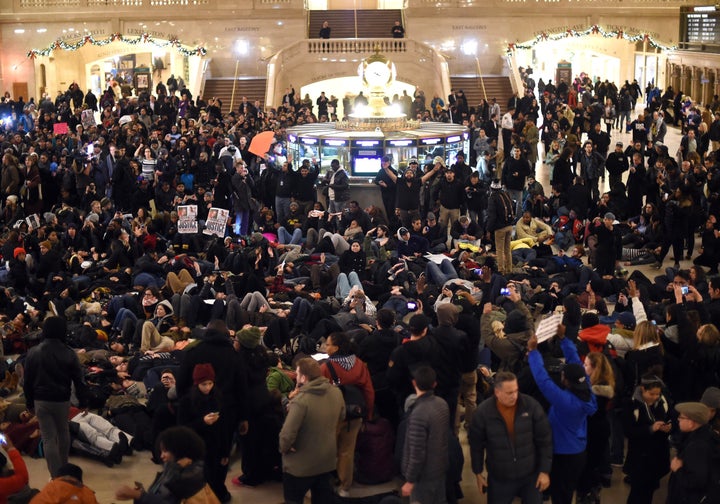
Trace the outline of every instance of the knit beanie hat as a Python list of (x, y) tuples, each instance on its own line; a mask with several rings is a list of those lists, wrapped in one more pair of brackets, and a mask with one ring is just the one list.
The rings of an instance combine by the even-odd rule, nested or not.
[(600, 323), (597, 313), (591, 312), (587, 312), (582, 315), (581, 322), (581, 328), (583, 329), (597, 325)]
[(54, 339), (65, 340), (67, 331), (67, 324), (65, 319), (55, 316), (51, 316), (46, 319), (43, 324), (42, 333), (43, 339)]
[(215, 381), (215, 372), (212, 364), (208, 363), (203, 363), (195, 365), (192, 376), (194, 385), (198, 385), (206, 381)]
[(528, 330), (527, 322), (526, 317), (523, 313), (518, 310), (512, 310), (507, 316), (505, 323), (505, 333), (507, 334), (523, 332)]
[(236, 333), (236, 338), (239, 343), (244, 347), (251, 350), (256, 348), (260, 344), (262, 337), (259, 327), (252, 326), (254, 327), (245, 328)]
[(565, 365), (563, 368), (563, 374), (566, 380), (570, 391), (583, 401), (589, 401), (591, 394), (590, 388), (584, 367), (579, 364), (571, 363)]
[(26, 254), (26, 250), (25, 249), (21, 247), (18, 247), (14, 249), (13, 254), (14, 259), (17, 259), (20, 254)]

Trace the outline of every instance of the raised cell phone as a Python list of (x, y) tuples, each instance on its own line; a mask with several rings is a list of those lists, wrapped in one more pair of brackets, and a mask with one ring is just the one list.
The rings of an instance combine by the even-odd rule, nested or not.
[(505, 296), (509, 296), (510, 294), (510, 289), (506, 287), (507, 288), (501, 288), (500, 293), (501, 295)]
[(682, 286), (681, 289), (681, 291), (683, 295), (687, 295), (689, 292), (689, 287), (687, 286)]

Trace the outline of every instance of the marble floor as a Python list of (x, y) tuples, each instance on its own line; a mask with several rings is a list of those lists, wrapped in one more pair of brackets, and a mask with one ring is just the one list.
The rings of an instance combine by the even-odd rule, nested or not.
[[(118, 502), (114, 496), (114, 490), (123, 484), (131, 485), (135, 480), (149, 485), (160, 466), (151, 463), (149, 451), (142, 451), (125, 458), (121, 464), (109, 469), (101, 463), (83, 458), (71, 457), (71, 461), (81, 466), (84, 471), (85, 483), (95, 491), (99, 503), (104, 504)], [(256, 488), (241, 488), (233, 486), (229, 479), (240, 474), (240, 460), (234, 459), (231, 463), (228, 479), (228, 487), (233, 497), (233, 502), (240, 504), (279, 504), (283, 502), (281, 487), (280, 483), (268, 483)], [(465, 497), (462, 502), (485, 503), (486, 497), (480, 494), (475, 484), (475, 479), (470, 468), (468, 447), (465, 433), (461, 432), (461, 439), (466, 459), (464, 470), (462, 487)], [(620, 503), (626, 500), (629, 487), (623, 483), (621, 470), (615, 468), (611, 488), (602, 490), (603, 503)], [(27, 458), (26, 462), (29, 468), (31, 485), (40, 489), (50, 478), (44, 460)], [(401, 481), (374, 487), (353, 486), (350, 497), (357, 497), (386, 492), (400, 487)], [(678, 129), (669, 127), (665, 142), (672, 156), (679, 146), (681, 137)], [(626, 147), (631, 139), (630, 133), (612, 131), (612, 146), (618, 141), (623, 141)], [(538, 167), (537, 173), (538, 179), (549, 193), (549, 175), (544, 167)], [(654, 503), (665, 502), (665, 482), (655, 496)], [(657, 271), (645, 266), (639, 268), (651, 277), (657, 275)], [(690, 261), (682, 261), (683, 267), (690, 267)]]

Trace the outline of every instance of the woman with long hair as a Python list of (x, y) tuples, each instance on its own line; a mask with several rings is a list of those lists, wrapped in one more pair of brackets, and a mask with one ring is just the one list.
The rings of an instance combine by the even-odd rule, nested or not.
[(586, 465), (579, 482), (577, 492), (577, 504), (595, 504), (600, 502), (599, 494), (603, 483), (610, 478), (606, 474), (611, 473), (610, 466), (610, 447), (609, 440), (611, 432), (608, 414), (615, 396), (615, 388), (616, 382), (614, 372), (609, 360), (602, 352), (590, 352), (586, 356), (584, 363), (585, 370), (590, 379), (591, 388), (597, 399), (598, 408), (596, 412), (588, 418), (587, 433)]
[(634, 386), (638, 384), (638, 380), (645, 374), (650, 373), (662, 378), (664, 369), (664, 351), (656, 325), (647, 320), (638, 323), (633, 333), (633, 348), (625, 354), (625, 381), (628, 386)]

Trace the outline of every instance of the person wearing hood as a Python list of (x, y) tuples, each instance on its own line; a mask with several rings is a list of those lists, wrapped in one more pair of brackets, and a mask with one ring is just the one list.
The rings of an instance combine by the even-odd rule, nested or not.
[[(358, 388), (364, 397), (368, 420), (372, 419), (372, 412), (374, 407), (375, 393), (369, 371), (366, 364), (355, 355), (354, 345), (345, 332), (334, 332), (328, 336), (326, 345), (329, 357), (321, 366), (322, 375), (337, 385), (352, 385)], [(350, 488), (353, 482), (353, 465), (356, 442), (363, 418), (351, 418), (343, 420), (338, 429), (337, 440), (337, 471), (340, 482), (338, 492), (341, 497), (348, 497)]]
[[(233, 350), (233, 343), (226, 325), (224, 321), (215, 319), (209, 322), (197, 344), (186, 349), (176, 377), (176, 388), (179, 401), (185, 395), (189, 393), (193, 383), (193, 371), (196, 364), (208, 363), (212, 365), (216, 375), (215, 382), (222, 399), (219, 412), (224, 421), (224, 425), (222, 446), (229, 446), (235, 431), (239, 429), (240, 434), (246, 434), (248, 428), (247, 417), (247, 373), (240, 360), (238, 353)], [(215, 468), (225, 473), (217, 476), (216, 481), (225, 481), (228, 465)]]
[(153, 318), (142, 323), (141, 330), (141, 340), (140, 351), (144, 353), (151, 353), (171, 351), (174, 347), (174, 342), (172, 337), (162, 335), (174, 325), (174, 314), (172, 304), (167, 300), (163, 300), (156, 305)]
[(312, 490), (312, 504), (323, 504), (332, 501), (331, 473), (337, 468), (337, 435), (338, 427), (345, 418), (345, 408), (344, 399), (339, 388), (332, 385), (323, 374), (319, 363), (312, 358), (306, 357), (298, 361), (296, 366), (297, 386), (289, 395), (291, 400), (288, 407), (287, 416), (279, 436), (279, 448), (282, 455), (283, 479), (283, 494), (285, 502), (289, 504), (301, 504), (307, 492)]
[(262, 345), (262, 333), (258, 327), (246, 325), (235, 334), (235, 347), (240, 357), (241, 364), (247, 374), (247, 406), (248, 430), (246, 435), (242, 437), (242, 451), (253, 456), (242, 457), (241, 469), (243, 474), (232, 479), (233, 484), (240, 486), (255, 486), (280, 475), (275, 473), (281, 462), (277, 446), (277, 442), (280, 426), (271, 420), (273, 404), (266, 382), (269, 362), (266, 357), (266, 347)]
[(653, 494), (659, 487), (660, 480), (670, 471), (670, 447), (668, 438), (672, 425), (670, 421), (670, 407), (663, 393), (664, 383), (655, 375), (649, 374), (642, 377), (639, 384), (635, 389), (630, 404), (623, 410), (623, 428), (628, 441), (627, 455), (623, 469), (630, 479), (631, 488), (628, 497), (628, 503), (652, 504)]
[(548, 416), (552, 431), (553, 447), (553, 462), (550, 476), (551, 484), (550, 491), (553, 504), (571, 504), (580, 477), (586, 462), (587, 432), (588, 417), (597, 411), (597, 400), (590, 387), (590, 381), (581, 362), (574, 343), (564, 337), (564, 331), (560, 330), (557, 335), (566, 361), (561, 374), (561, 385), (559, 386), (551, 379), (545, 367), (542, 356), (537, 349), (538, 343), (537, 338), (534, 334), (528, 341), (528, 361), (531, 372), (539, 389), (550, 405)]
[(587, 312), (582, 316), (581, 323), (581, 328), (578, 335), (579, 340), (583, 342), (587, 345), (587, 352), (581, 352), (584, 354), (591, 352), (602, 352), (607, 343), (607, 339), (610, 332), (610, 327), (600, 323), (598, 314), (594, 312)]
[[(456, 328), (459, 318), (460, 307), (452, 303), (442, 303), (437, 308), (438, 325), (434, 331), (433, 336), (439, 344), (434, 369), (441, 377), (439, 381), (443, 385), (436, 388), (436, 395), (445, 400), (448, 404), (450, 415), (450, 424), (454, 429), (458, 399), (462, 398), (465, 404), (466, 418), (467, 425), (469, 426), (476, 404), (476, 390), (477, 378), (476, 367), (468, 366), (463, 366), (463, 355), (477, 352), (477, 348), (471, 350), (468, 336), (464, 331)], [(471, 414), (466, 414), (469, 409)]]
[(494, 315), (492, 303), (486, 303), (481, 318), (481, 334), (486, 346), (500, 359), (501, 363), (499, 369), (505, 371), (513, 371), (523, 359), (524, 350), (531, 335), (530, 330), (533, 326), (532, 316), (517, 290), (512, 283), (507, 286), (510, 291), (507, 298), (515, 304), (515, 308), (507, 314), (504, 327), (504, 336), (499, 336), (493, 329), (493, 322), (499, 319)]
[(51, 477), (57, 477), (60, 467), (67, 463), (70, 447), (69, 416), (71, 389), (73, 385), (79, 406), (84, 409), (86, 404), (87, 388), (83, 376), (83, 371), (77, 355), (65, 342), (67, 327), (65, 320), (58, 317), (48, 317), (44, 322), (42, 332), (43, 342), (29, 350), (25, 361), (24, 390), (27, 409), (37, 415), (44, 447), (45, 457)]

